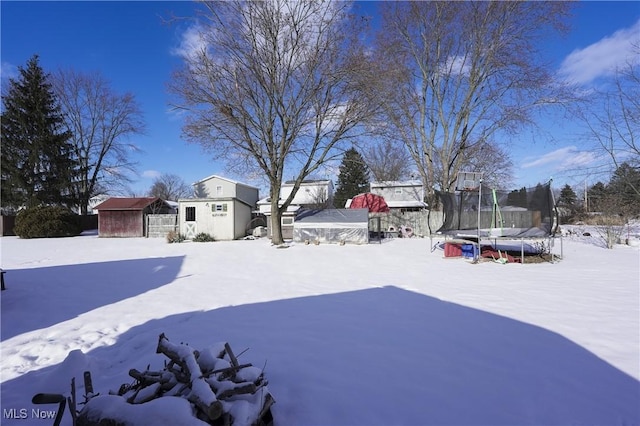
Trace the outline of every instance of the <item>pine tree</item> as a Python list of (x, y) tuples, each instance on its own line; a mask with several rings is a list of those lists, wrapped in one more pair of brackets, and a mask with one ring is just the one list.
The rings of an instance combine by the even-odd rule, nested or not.
[(577, 200), (577, 196), (575, 192), (570, 185), (566, 184), (561, 190), (560, 195), (558, 201), (558, 205), (569, 208), (570, 210), (574, 210), (576, 206)]
[(588, 189), (587, 194), (587, 199), (588, 205), (584, 207), (587, 212), (592, 211), (598, 212), (602, 210), (604, 204), (607, 197), (607, 189), (604, 183), (599, 181)]
[(545, 203), (547, 200), (547, 193), (548, 187), (544, 186), (539, 182), (534, 189), (528, 204), (528, 209), (534, 211), (538, 210), (541, 211), (545, 208)]
[(26, 68), (19, 67), (20, 75), (18, 79), (10, 79), (7, 96), (3, 97), (3, 107), (1, 119), (1, 195), (3, 208), (14, 209), (24, 206), (28, 207), (42, 204), (51, 205), (74, 205), (72, 186), (78, 169), (69, 140), (71, 134), (64, 130), (64, 122), (48, 77), (39, 64), (38, 56), (34, 55), (27, 63)]
[(616, 197), (619, 213), (632, 214), (636, 214), (640, 213), (640, 169), (632, 166), (628, 163), (624, 162), (615, 170), (607, 187), (607, 192), (611, 195)]
[(511, 206), (523, 207), (526, 208), (527, 206), (527, 189), (524, 187), (518, 190), (512, 190), (508, 195), (507, 199), (507, 203)]
[(345, 152), (340, 168), (340, 173), (338, 177), (338, 183), (334, 197), (334, 206), (337, 208), (344, 208), (346, 201), (358, 194), (368, 191), (369, 185), (369, 171), (362, 156), (354, 147)]

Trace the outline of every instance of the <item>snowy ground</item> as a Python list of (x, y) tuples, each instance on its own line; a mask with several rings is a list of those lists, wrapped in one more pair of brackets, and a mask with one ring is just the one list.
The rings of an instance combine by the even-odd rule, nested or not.
[[(22, 240), (15, 237), (0, 238), (2, 261), (8, 289), (1, 294), (1, 379), (2, 425), (51, 425), (51, 420), (36, 419), (32, 408), (51, 409), (55, 406), (33, 406), (30, 399), (36, 392), (68, 393), (71, 376), (81, 385), (83, 370), (91, 369), (95, 391), (105, 393), (129, 382), (128, 369), (162, 368), (163, 356), (155, 354), (158, 335), (164, 332), (169, 339), (201, 348), (226, 340), (237, 352), (248, 349), (240, 359), (263, 368), (276, 403), (272, 409), (276, 425), (495, 425), (640, 424), (640, 248), (620, 245), (612, 251), (599, 247), (595, 238), (579, 234), (562, 240), (563, 260), (557, 263), (525, 264), (471, 263), (462, 259), (443, 258), (442, 250), (431, 252), (429, 239), (398, 239), (363, 246), (299, 245), (277, 250), (265, 240), (206, 243), (167, 244), (163, 239), (105, 239), (92, 235), (61, 239)], [(143, 415), (131, 414), (141, 424), (180, 424), (190, 417), (157, 405)], [(62, 424), (72, 424), (67, 411)], [(556, 240), (554, 252), (560, 253), (560, 240)]]

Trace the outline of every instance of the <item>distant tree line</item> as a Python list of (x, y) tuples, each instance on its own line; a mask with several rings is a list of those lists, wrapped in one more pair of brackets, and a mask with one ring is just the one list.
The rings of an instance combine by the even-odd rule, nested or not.
[(558, 207), (565, 209), (567, 216), (567, 220), (577, 220), (584, 219), (587, 214), (599, 214), (619, 216), (630, 218), (640, 216), (640, 195), (635, 188), (640, 188), (640, 169), (624, 161), (614, 172), (607, 184), (600, 181), (578, 192), (582, 195), (577, 195), (576, 191), (568, 184), (562, 187), (557, 202)]

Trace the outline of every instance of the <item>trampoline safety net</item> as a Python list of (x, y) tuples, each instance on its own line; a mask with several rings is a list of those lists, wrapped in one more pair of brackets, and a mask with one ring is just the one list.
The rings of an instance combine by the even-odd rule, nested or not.
[(474, 190), (438, 194), (443, 206), (444, 222), (442, 226), (437, 232), (442, 234), (462, 236), (499, 237), (534, 238), (554, 236), (557, 226), (557, 214), (550, 182), (531, 188), (522, 188), (518, 190), (496, 190), (482, 185)]

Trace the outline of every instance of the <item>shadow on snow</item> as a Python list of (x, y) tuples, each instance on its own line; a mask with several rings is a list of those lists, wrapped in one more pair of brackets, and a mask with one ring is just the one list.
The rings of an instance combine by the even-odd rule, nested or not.
[[(23, 333), (48, 327), (67, 320), (94, 309), (130, 298), (172, 282), (176, 278), (184, 260), (183, 256), (127, 260), (23, 269), (12, 269), (7, 290), (2, 292), (1, 303), (1, 337), (3, 341)], [(82, 303), (77, 303), (81, 297)]]
[[(559, 334), (522, 322), (394, 287), (373, 289), (283, 300), (180, 314), (144, 323), (120, 336), (116, 345), (96, 349), (88, 354), (90, 359), (109, 360), (107, 371), (94, 371), (94, 388), (105, 392), (131, 380), (126, 374), (130, 368), (145, 369), (150, 362), (152, 369), (161, 369), (165, 357), (155, 354), (157, 336), (163, 331), (172, 341), (185, 342), (198, 349), (220, 341), (228, 341), (237, 352), (250, 348), (240, 359), (260, 367), (265, 363), (269, 389), (277, 401), (272, 410), (277, 424), (458, 425), (508, 425), (635, 424), (639, 422), (640, 382)], [(33, 393), (46, 391), (46, 376), (55, 374), (56, 366), (3, 383), (2, 394), (14, 399), (13, 385), (33, 383)], [(131, 359), (137, 360), (135, 365), (128, 365)]]

